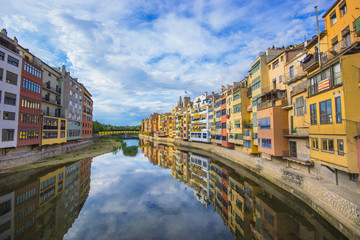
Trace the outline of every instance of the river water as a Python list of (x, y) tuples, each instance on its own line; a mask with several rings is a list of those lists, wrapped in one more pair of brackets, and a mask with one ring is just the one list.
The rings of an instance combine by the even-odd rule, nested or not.
[(221, 159), (209, 158), (187, 151), (181, 151), (175, 147), (134, 140), (127, 140), (127, 148), (90, 159), (86, 159), (66, 165), (51, 167), (13, 174), (0, 174), (0, 239), (268, 239), (346, 239), (342, 234), (307, 206), (288, 193), (233, 164)]

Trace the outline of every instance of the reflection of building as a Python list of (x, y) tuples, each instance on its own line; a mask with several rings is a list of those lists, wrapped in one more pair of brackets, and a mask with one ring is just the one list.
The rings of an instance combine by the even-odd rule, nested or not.
[(0, 239), (12, 239), (14, 238), (13, 231), (12, 231), (14, 227), (14, 192), (11, 192), (11, 193), (4, 195), (0, 197)]
[(209, 194), (210, 190), (210, 166), (211, 160), (208, 158), (193, 154), (190, 154), (189, 158), (190, 158), (191, 175), (191, 179), (190, 181), (191, 183), (194, 188), (194, 193), (199, 201), (206, 204), (207, 206), (210, 196)]
[(36, 211), (38, 207), (39, 195), (39, 181), (35, 181), (15, 191), (15, 219), (14, 234), (17, 239), (31, 239), (31, 235), (32, 236), (36, 234)]

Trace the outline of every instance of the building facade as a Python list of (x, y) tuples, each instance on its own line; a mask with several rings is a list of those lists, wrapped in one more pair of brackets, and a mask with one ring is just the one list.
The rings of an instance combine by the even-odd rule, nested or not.
[(13, 40), (8, 37), (6, 30), (3, 29), (0, 33), (0, 132), (1, 136), (0, 140), (0, 148), (9, 148), (17, 146), (18, 126), (19, 120), (20, 91), (21, 82), (22, 58), (21, 53), (17, 49), (17, 41), (15, 37)]

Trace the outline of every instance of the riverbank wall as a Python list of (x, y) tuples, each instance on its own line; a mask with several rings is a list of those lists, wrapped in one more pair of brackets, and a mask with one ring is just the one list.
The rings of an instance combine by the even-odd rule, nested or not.
[(87, 146), (92, 145), (97, 138), (90, 138), (88, 139), (84, 139), (72, 141), (60, 144), (52, 145), (48, 145), (32, 147), (29, 146), (11, 149), (4, 155), (0, 156), (0, 173), (15, 168), (23, 166), (27, 164), (38, 162), (61, 154), (66, 152), (75, 150), (83, 148)]
[(154, 137), (141, 135), (141, 139), (152, 141), (156, 143), (161, 143), (177, 147), (181, 150), (185, 150), (211, 157), (223, 158), (240, 165), (257, 175), (276, 185), (295, 196), (317, 212), (330, 223), (350, 239), (360, 239), (360, 194), (343, 187), (337, 185), (325, 179), (323, 179), (304, 170), (292, 168), (283, 161), (270, 161), (234, 150), (211, 144), (185, 141), (169, 138)]

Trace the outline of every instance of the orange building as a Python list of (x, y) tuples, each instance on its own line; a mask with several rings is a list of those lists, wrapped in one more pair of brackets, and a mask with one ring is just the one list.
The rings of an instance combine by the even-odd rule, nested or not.
[(83, 111), (82, 116), (81, 137), (83, 138), (87, 138), (92, 137), (93, 133), (92, 126), (93, 126), (92, 122), (93, 112), (93, 102), (91, 98), (92, 96), (85, 86), (81, 84), (81, 85), (83, 89), (83, 96), (82, 107)]

